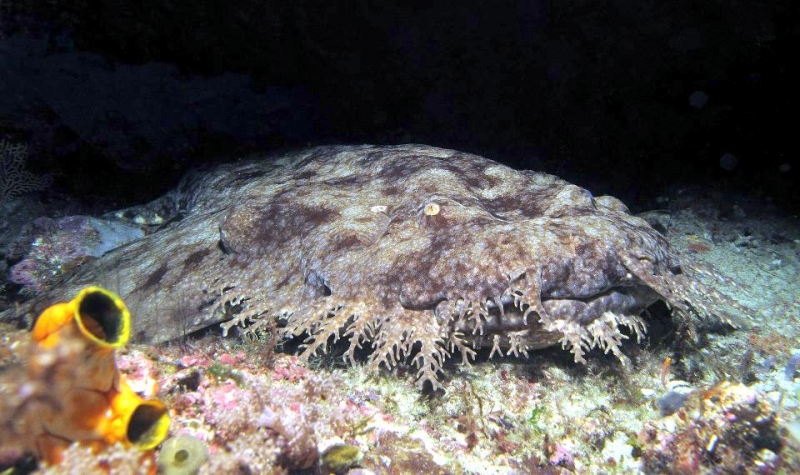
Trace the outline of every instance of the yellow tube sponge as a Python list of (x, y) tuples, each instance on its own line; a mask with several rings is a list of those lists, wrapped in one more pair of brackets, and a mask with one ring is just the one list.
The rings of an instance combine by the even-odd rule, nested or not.
[(61, 339), (68, 338), (78, 334), (90, 342), (98, 349), (112, 350), (126, 345), (130, 334), (131, 316), (124, 302), (115, 294), (99, 287), (92, 286), (84, 289), (70, 302), (56, 304), (46, 309), (39, 317), (34, 327), (32, 337), (37, 344), (43, 347), (50, 348), (58, 344)]
[[(161, 401), (143, 399), (130, 388), (116, 366), (115, 350), (124, 346), (130, 340), (131, 316), (124, 302), (114, 293), (99, 287), (84, 288), (71, 302), (55, 304), (44, 311), (37, 320), (32, 333), (33, 343), (28, 363), (28, 375), (33, 379), (46, 375), (54, 380), (54, 404), (49, 404), (35, 414), (32, 450), (44, 461), (55, 465), (61, 461), (63, 450), (74, 441), (98, 449), (118, 443), (150, 451), (166, 437), (170, 421), (167, 409)], [(64, 353), (74, 357), (58, 359), (52, 356)]]

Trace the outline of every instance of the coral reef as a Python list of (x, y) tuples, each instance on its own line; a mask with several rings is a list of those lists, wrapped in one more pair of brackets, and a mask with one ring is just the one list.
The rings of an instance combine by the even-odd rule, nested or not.
[[(261, 328), (247, 334), (258, 339), (219, 338), (218, 331), (200, 332), (162, 345), (132, 343), (116, 351), (117, 367), (135, 392), (162, 400), (170, 408), (171, 436), (195, 438), (208, 447), (209, 460), (199, 468), (198, 475), (225, 473), (313, 473), (323, 468), (324, 455), (336, 447), (358, 448), (362, 457), (347, 471), (348, 475), (387, 473), (475, 474), (494, 473), (646, 473), (670, 471), (672, 461), (701, 473), (737, 472), (739, 466), (753, 473), (800, 473), (800, 377), (786, 377), (794, 371), (793, 355), (800, 354), (800, 279), (800, 231), (795, 220), (766, 217), (740, 201), (743, 212), (735, 218), (715, 212), (719, 205), (707, 190), (684, 190), (668, 199), (670, 217), (660, 229), (675, 247), (743, 282), (763, 283), (762, 291), (746, 294), (726, 280), (718, 288), (756, 309), (757, 325), (744, 331), (730, 331), (713, 320), (697, 320), (700, 343), (687, 345), (683, 333), (660, 303), (640, 317), (648, 324), (645, 345), (624, 341), (622, 349), (634, 364), (632, 371), (623, 371), (613, 355), (592, 354), (584, 364), (573, 364), (573, 356), (555, 347), (529, 353), (528, 359), (489, 359), (489, 347), (475, 355), (480, 364), (462, 365), (450, 360), (440, 381), (444, 389), (433, 394), (417, 391), (412, 383), (415, 374), (401, 367), (377, 374), (362, 366), (341, 364), (347, 341), (325, 354), (316, 353), (307, 364), (292, 354), (298, 341), (280, 341), (278, 328)], [(38, 379), (23, 393), (19, 386), (30, 381), (21, 367), (28, 358), (31, 338), (20, 323), (0, 322), (0, 417), (0, 472), (15, 463), (25, 469), (17, 435), (27, 433), (18, 409), (38, 407), (21, 401), (47, 403), (64, 389), (53, 379)], [(99, 452), (74, 444), (65, 451), (62, 464), (40, 468), (40, 473), (100, 473), (141, 474), (153, 469), (153, 459), (142, 458), (143, 452), (117, 444)], [(163, 294), (179, 301), (161, 305), (163, 316), (193, 316), (189, 300), (166, 286)], [(52, 355), (55, 366), (77, 368), (74, 353), (64, 346)], [(150, 215), (132, 209), (118, 214), (133, 219), (152, 219), (169, 208), (148, 207)], [(180, 218), (166, 213), (166, 226), (178, 226)], [(720, 381), (731, 381), (709, 392)], [(694, 246), (701, 241), (708, 250)]]
[(88, 281), (113, 286), (137, 311), (134, 333), (147, 340), (163, 341), (224, 320), (225, 331), (241, 327), (250, 334), (281, 324), (284, 336), (306, 337), (306, 357), (342, 338), (349, 342), (344, 357), (353, 363), (358, 349), (370, 344), (370, 367), (393, 366), (410, 359), (418, 368), (417, 384), (438, 387), (443, 362), (455, 352), (468, 362), (478, 347), (491, 347), (491, 355), (521, 355), (559, 343), (583, 363), (588, 350), (597, 347), (628, 362), (619, 345), (632, 334), (641, 340), (647, 324), (640, 314), (655, 301), (664, 300), (690, 336), (694, 317), (715, 316), (731, 323), (734, 303), (699, 281), (710, 273), (673, 249), (665, 238), (613, 197), (597, 197), (550, 174), (516, 171), (475, 155), (418, 145), (395, 146), (318, 147), (265, 160), (236, 163), (188, 176), (173, 193), (140, 209), (120, 212), (118, 216), (158, 215), (169, 223), (146, 237), (83, 266), (67, 283), (42, 298), (50, 299)]
[[(360, 427), (367, 433), (367, 425), (376, 409), (354, 403), (345, 396), (349, 390), (340, 375), (323, 379), (297, 364), (297, 357), (280, 355), (272, 364), (265, 364), (250, 347), (249, 354), (230, 353), (217, 342), (231, 342), (217, 339), (215, 343), (203, 345), (214, 354), (191, 354), (179, 359), (179, 370), (166, 378), (164, 388), (168, 394), (166, 401), (170, 406), (177, 423), (174, 428), (180, 437), (192, 436), (208, 444), (210, 458), (200, 469), (201, 474), (210, 473), (283, 473), (287, 470), (316, 469), (320, 464), (322, 448), (353, 443)], [(222, 360), (229, 378), (220, 377), (221, 372), (211, 374), (210, 368)], [(166, 360), (175, 360), (175, 348), (168, 348), (162, 352)], [(348, 459), (340, 457), (334, 461), (344, 465)], [(346, 455), (354, 455), (351, 449)], [(187, 384), (187, 379), (196, 382)]]
[(784, 444), (781, 437), (776, 411), (763, 395), (752, 389), (740, 384), (734, 384), (726, 381), (718, 384), (709, 389), (696, 391), (684, 407), (665, 420), (648, 422), (640, 435), (643, 453), (643, 468), (646, 473), (678, 473), (687, 474), (710, 473), (750, 473), (769, 474), (776, 473), (781, 465), (780, 453)]

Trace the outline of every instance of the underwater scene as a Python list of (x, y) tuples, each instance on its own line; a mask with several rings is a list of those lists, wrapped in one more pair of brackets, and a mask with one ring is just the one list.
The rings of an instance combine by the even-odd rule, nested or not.
[[(743, 207), (734, 222), (720, 220), (714, 203), (693, 195), (676, 197), (674, 211), (632, 215), (616, 198), (593, 195), (552, 175), (517, 171), (478, 156), (421, 145), (318, 147), (276, 157), (239, 162), (185, 177), (177, 189), (154, 202), (99, 217), (65, 217), (45, 229), (31, 228), (29, 253), (10, 272), (42, 287), (55, 259), (73, 272), (5, 313), (4, 444), (11, 455), (30, 453), (56, 474), (66, 467), (139, 473), (234, 473), (242, 466), (255, 473), (474, 473), (742, 472), (779, 473), (796, 465), (799, 400), (797, 333), (797, 229), (750, 217)], [(111, 242), (118, 246), (89, 261), (85, 256)], [(138, 223), (144, 235), (131, 237), (127, 230)], [(34, 321), (32, 334), (18, 327)]]
[(323, 2), (264, 0), (142, 0), (135, 2), (36, 2), (0, 1), (0, 475), (69, 474), (523, 475), (528, 474), (800, 474), (800, 183), (796, 131), (800, 4), (789, 0), (676, 2), (558, 0)]

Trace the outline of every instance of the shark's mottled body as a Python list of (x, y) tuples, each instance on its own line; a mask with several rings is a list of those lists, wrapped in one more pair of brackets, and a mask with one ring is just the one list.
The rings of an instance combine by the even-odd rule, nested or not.
[(596, 345), (625, 358), (619, 350), (622, 326), (639, 336), (646, 330), (641, 311), (657, 300), (665, 300), (682, 319), (694, 314), (726, 317), (719, 303), (724, 299), (695, 280), (695, 267), (671, 248), (665, 238), (613, 197), (593, 197), (588, 191), (548, 174), (515, 170), (475, 155), (424, 146), (411, 145), (392, 147), (360, 146), (322, 147), (289, 154), (276, 159), (233, 163), (187, 177), (177, 190), (146, 208), (168, 221), (162, 228), (89, 264), (43, 299), (41, 305), (69, 297), (89, 282), (117, 290), (134, 312), (134, 332), (151, 341), (162, 341), (226, 320), (225, 330), (239, 324), (252, 329), (266, 322), (281, 322), (287, 335), (308, 335), (307, 355), (341, 337), (351, 341), (347, 356), (352, 358), (357, 346), (372, 345), (371, 365), (391, 365), (409, 356), (419, 367), (419, 384), (429, 381), (435, 386), (442, 362), (458, 349), (466, 360), (476, 345), (487, 344), (495, 352), (518, 354), (562, 342), (582, 362), (586, 350)]

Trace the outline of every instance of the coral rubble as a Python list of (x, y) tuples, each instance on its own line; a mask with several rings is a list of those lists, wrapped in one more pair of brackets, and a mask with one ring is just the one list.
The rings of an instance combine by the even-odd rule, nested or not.
[(779, 454), (783, 446), (776, 411), (763, 395), (745, 385), (722, 382), (705, 391), (699, 390), (692, 395), (686, 405), (664, 420), (648, 422), (640, 435), (643, 451), (643, 468), (646, 473), (758, 473), (767, 474), (776, 473), (781, 464)]

